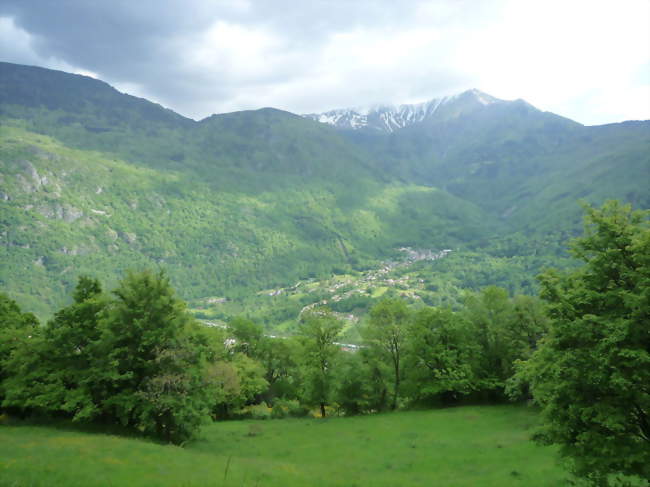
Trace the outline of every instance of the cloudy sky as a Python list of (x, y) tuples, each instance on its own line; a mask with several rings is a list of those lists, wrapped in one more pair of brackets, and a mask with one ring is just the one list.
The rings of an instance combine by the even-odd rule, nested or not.
[(299, 113), (318, 112), (334, 108), (382, 103), (411, 103), (476, 88), (503, 99), (522, 98), (537, 106), (589, 125), (650, 117), (650, 0), (496, 0), (488, 1), (474, 0), (232, 0), (0, 0), (0, 60), (41, 66), (96, 76), (129, 93), (153, 100), (197, 120), (214, 113), (271, 106)]

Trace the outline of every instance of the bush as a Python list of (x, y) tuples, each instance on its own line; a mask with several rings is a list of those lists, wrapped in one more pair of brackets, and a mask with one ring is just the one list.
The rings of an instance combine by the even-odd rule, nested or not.
[(299, 418), (306, 417), (309, 413), (310, 410), (306, 406), (299, 403), (298, 401), (293, 400), (288, 402), (290, 403), (289, 407), (289, 416)]
[(270, 416), (275, 419), (280, 419), (290, 417), (299, 418), (306, 417), (309, 413), (310, 409), (301, 404), (296, 400), (280, 399), (276, 399)]
[(255, 405), (250, 406), (251, 415), (252, 419), (262, 420), (271, 419), (271, 415), (272, 409), (266, 405), (266, 402), (261, 404)]
[(248, 405), (241, 408), (235, 411), (232, 415), (233, 418), (238, 419), (251, 419), (262, 420), (271, 419), (272, 415), (272, 409), (264, 403), (260, 404)]

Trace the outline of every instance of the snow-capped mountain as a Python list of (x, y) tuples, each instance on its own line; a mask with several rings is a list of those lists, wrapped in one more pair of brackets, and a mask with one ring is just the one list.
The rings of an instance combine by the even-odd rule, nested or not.
[(377, 105), (369, 107), (359, 107), (333, 110), (318, 114), (306, 114), (302, 116), (324, 123), (332, 125), (338, 128), (355, 130), (362, 129), (371, 131), (390, 132), (427, 120), (452, 118), (484, 106), (498, 103), (503, 101), (477, 90), (473, 89), (456, 95), (439, 98), (416, 104), (386, 105)]

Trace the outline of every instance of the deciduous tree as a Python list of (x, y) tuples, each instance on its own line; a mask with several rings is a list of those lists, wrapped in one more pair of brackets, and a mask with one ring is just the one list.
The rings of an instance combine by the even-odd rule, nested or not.
[(184, 302), (177, 298), (166, 275), (162, 272), (143, 271), (138, 273), (129, 273), (114, 292), (116, 299), (110, 306), (102, 321), (102, 355), (105, 361), (105, 374), (101, 380), (104, 396), (102, 407), (105, 414), (120, 421), (124, 425), (136, 428), (169, 441), (181, 442), (192, 436), (208, 413), (213, 401), (212, 394), (206, 378), (207, 341), (205, 335), (197, 331), (197, 323), (187, 311)]
[(390, 364), (392, 370), (393, 394), (391, 408), (396, 410), (402, 374), (402, 370), (403, 348), (410, 316), (409, 310), (405, 302), (397, 298), (383, 299), (370, 310), (370, 317), (368, 325), (363, 331), (364, 338), (370, 350), (382, 360)]
[(549, 312), (552, 319), (550, 332), (544, 343), (522, 370), (530, 381), (534, 397), (543, 407), (544, 428), (538, 437), (544, 441), (560, 445), (562, 454), (572, 460), (576, 473), (598, 484), (607, 484), (608, 478), (615, 474), (634, 475), (650, 480), (650, 224), (647, 211), (635, 211), (616, 202), (608, 202), (601, 209), (587, 208), (584, 236), (573, 241), (572, 254), (586, 263), (576, 271), (565, 273), (550, 270), (541, 276), (542, 296), (549, 304)]
[(11, 373), (8, 369), (10, 357), (15, 350), (32, 340), (37, 340), (37, 335), (40, 331), (38, 327), (38, 321), (34, 315), (30, 313), (23, 313), (20, 309), (17, 303), (4, 294), (0, 293), (0, 407), (5, 397), (4, 388), (4, 381), (9, 378)]
[(303, 346), (303, 364), (304, 392), (303, 397), (307, 402), (319, 406), (322, 418), (326, 416), (326, 406), (329, 402), (333, 392), (334, 366), (337, 357), (340, 352), (339, 346), (334, 343), (342, 328), (342, 324), (328, 309), (320, 308), (304, 313), (301, 318), (300, 335)]
[(467, 322), (458, 314), (447, 308), (432, 308), (426, 307), (415, 313), (409, 332), (405, 349), (406, 380), (405, 387), (409, 397), (415, 402), (452, 401), (471, 392), (476, 387), (473, 364), (479, 350), (472, 338)]

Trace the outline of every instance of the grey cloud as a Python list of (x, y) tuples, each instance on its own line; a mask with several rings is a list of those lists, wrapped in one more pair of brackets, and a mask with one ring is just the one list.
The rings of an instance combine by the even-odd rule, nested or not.
[[(41, 1), (33, 0), (5, 0), (0, 6), (0, 16), (11, 17), (17, 26), (30, 34), (32, 50), (42, 59), (59, 59), (72, 66), (98, 73), (101, 78), (120, 86), (139, 86), (139, 95), (151, 97), (185, 114), (203, 116), (222, 109), (252, 108), (257, 101), (298, 110), (315, 107), (317, 99), (322, 105), (327, 98), (344, 101), (351, 96), (316, 96), (307, 89), (277, 100), (267, 99), (264, 94), (281, 90), (282, 85), (314, 74), (309, 73), (314, 54), (334, 34), (357, 29), (387, 27), (397, 30), (417, 22), (418, 9), (428, 3), (360, 0), (296, 2), (292, 0), (245, 2), (216, 2), (208, 0), (177, 0), (162, 2), (154, 0), (95, 2), (84, 0)], [(282, 41), (273, 54), (285, 60), (272, 72), (243, 77), (226, 66), (186, 66), (185, 59), (202, 32), (218, 21), (266, 30)], [(430, 27), (450, 21), (449, 16), (463, 12), (464, 22), (471, 18), (480, 19), (482, 3), (437, 2), (441, 14), (430, 20)], [(400, 76), (390, 76), (376, 83), (390, 83)], [(350, 95), (359, 96), (359, 90), (351, 86)], [(425, 96), (433, 91), (417, 89)], [(379, 86), (377, 96), (386, 91)]]
[[(56, 69), (89, 71), (124, 91), (157, 101), (193, 119), (224, 111), (272, 106), (296, 112), (319, 111), (339, 107), (384, 102), (419, 101), (476, 87), (488, 91), (502, 82), (483, 87), (484, 73), (502, 73), (489, 62), (479, 62), (481, 67), (468, 66), (463, 55), (480, 51), (479, 61), (495, 58), (500, 66), (516, 70), (521, 60), (510, 55), (511, 49), (482, 50), (488, 35), (500, 36), (502, 19), (519, 0), (353, 0), (233, 0), (229, 1), (203, 0), (0, 0), (0, 58), (11, 62), (37, 64)], [(525, 45), (538, 39), (514, 29), (519, 38), (512, 40), (525, 51)], [(383, 65), (382, 48), (390, 51), (389, 62)], [(414, 41), (399, 39), (404, 33), (414, 33)], [(419, 34), (428, 36), (423, 46), (417, 47)], [(517, 19), (508, 18), (508, 27), (517, 26)], [(526, 63), (537, 71), (536, 58)], [(229, 27), (214, 32), (215, 24)], [(507, 97), (505, 91), (494, 95)]]

